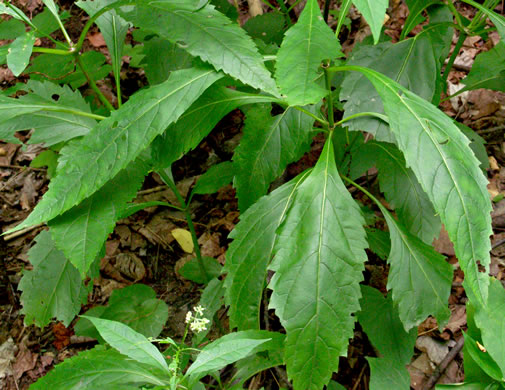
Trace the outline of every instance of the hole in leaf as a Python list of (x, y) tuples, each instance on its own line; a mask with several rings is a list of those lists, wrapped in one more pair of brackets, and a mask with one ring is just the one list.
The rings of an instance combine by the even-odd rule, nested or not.
[(51, 97), (53, 100), (58, 101), (60, 97), (58, 94), (53, 94)]

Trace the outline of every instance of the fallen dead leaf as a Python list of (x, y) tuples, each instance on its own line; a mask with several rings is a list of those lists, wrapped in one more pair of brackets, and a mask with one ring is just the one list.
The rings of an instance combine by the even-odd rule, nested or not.
[(54, 337), (53, 345), (57, 348), (55, 349), (61, 350), (70, 344), (70, 336), (72, 335), (72, 331), (64, 326), (63, 324), (58, 322), (52, 325), (52, 329)]
[(104, 39), (102, 34), (98, 32), (99, 33), (88, 34), (87, 38), (93, 47), (97, 48), (106, 46), (106, 43)]
[(18, 354), (16, 356), (16, 360), (13, 365), (12, 369), (14, 378), (17, 380), (26, 372), (35, 368), (38, 359), (38, 355), (31, 352), (26, 346), (24, 342), (21, 342)]
[(428, 356), (433, 363), (438, 364), (443, 360), (449, 351), (447, 343), (442, 343), (437, 341), (429, 336), (419, 336), (416, 341), (416, 348), (428, 354)]
[(191, 233), (187, 230), (179, 228), (176, 228), (171, 231), (172, 236), (173, 236), (183, 250), (187, 253), (191, 254), (194, 250), (194, 246)]
[(18, 348), (11, 337), (0, 346), (0, 379), (4, 378), (12, 374), (12, 370), (11, 368), (12, 364), (15, 360), (15, 355), (18, 350)]
[(447, 325), (445, 328), (449, 330), (454, 334), (464, 327), (467, 321), (466, 314), (466, 310), (465, 305), (454, 305), (451, 309), (451, 316)]

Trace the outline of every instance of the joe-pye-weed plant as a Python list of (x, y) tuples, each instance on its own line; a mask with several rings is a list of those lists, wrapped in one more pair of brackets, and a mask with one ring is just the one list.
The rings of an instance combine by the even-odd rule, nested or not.
[[(291, 11), (300, 1), (285, 2), (258, 18), (259, 30), (251, 22), (240, 28), (234, 8), (226, 2), (202, 0), (80, 0), (74, 3), (90, 16), (78, 40), (72, 40), (65, 28), (66, 14), (51, 0), (45, 0), (44, 18), (30, 20), (13, 2), (0, 2), (0, 12), (11, 16), (4, 23), (21, 26), (10, 44), (0, 48), (0, 58), (17, 76), (25, 72), (31, 76), (29, 82), (17, 84), (0, 95), (0, 139), (19, 143), (15, 131), (35, 129), (28, 143), (44, 143), (57, 163), (47, 191), (27, 219), (7, 233), (44, 223), (49, 227), (38, 236), (29, 256), (34, 270), (26, 271), (19, 285), (26, 324), (45, 326), (54, 318), (68, 326), (85, 304), (107, 239), (118, 220), (154, 204), (131, 203), (147, 174), (155, 171), (178, 196), (179, 205), (157, 204), (184, 211), (196, 252), (194, 278), (205, 286), (200, 305), (189, 313), (183, 340), (157, 339), (168, 316), (166, 306), (148, 286), (136, 285), (115, 292), (107, 305), (91, 309), (78, 321), (75, 332), (96, 337), (101, 344), (61, 363), (33, 385), (33, 389), (108, 389), (145, 388), (168, 389), (241, 388), (255, 373), (283, 365), (294, 390), (342, 388), (330, 379), (347, 351), (357, 320), (376, 350), (376, 357), (368, 357), (371, 390), (409, 389), (410, 379), (406, 366), (412, 358), (418, 325), (432, 315), (441, 328), (448, 322), (453, 266), (430, 245), (445, 225), (464, 276), (469, 328), (465, 336), (465, 383), (457, 386), (462, 389), (505, 389), (505, 292), (500, 282), (489, 277), (491, 221), (487, 180), (478, 157), (486, 153), (477, 135), (439, 110), (448, 75), (465, 38), (497, 30), (502, 41), (489, 51), (478, 56), (464, 84), (466, 89), (487, 88), (504, 91), (505, 18), (493, 10), (501, 0), (461, 1), (477, 9), (472, 21), (459, 14), (453, 0), (405, 0), (410, 10), (400, 40), (394, 43), (382, 32), (388, 0), (325, 1), (322, 12), (317, 0), (308, 0), (296, 22)], [(242, 215), (232, 234), (224, 268), (216, 270), (216, 261), (201, 256), (188, 205), (193, 195), (212, 193), (233, 181)], [(214, 166), (200, 178), (188, 200), (181, 198), (171, 172), (171, 165), (198, 145), (226, 114), (238, 108), (246, 114), (243, 135), (231, 161)], [(373, 33), (345, 56), (338, 38), (352, 5), (363, 15)], [(283, 174), (287, 165), (300, 159), (320, 132), (325, 135), (324, 147), (315, 166), (270, 191), (272, 183)], [(122, 56), (140, 57), (150, 84), (128, 97), (121, 93)], [(388, 264), (387, 296), (363, 282), (368, 248), (382, 256)], [(224, 296), (231, 332), (206, 344), (206, 335)], [(101, 53), (81, 50), (88, 31), (96, 23), (109, 49), (110, 66)], [(117, 99), (109, 101), (95, 83), (112, 72)], [(152, 313), (141, 322), (125, 325), (118, 313), (141, 311)], [(263, 311), (271, 309), (284, 329), (278, 333), (266, 328)], [(90, 105), (77, 89), (88, 83), (102, 103)], [(362, 177), (375, 166), (379, 186), (368, 186)], [(330, 2), (340, 4), (331, 11), (337, 22), (331, 29), (327, 23)], [(220, 369), (235, 363), (234, 371), (221, 378)], [(129, 30), (139, 45), (124, 45)], [(376, 218), (385, 221), (386, 231), (376, 229)], [(52, 38), (56, 29), (63, 33), (64, 42)], [(33, 46), (37, 38), (45, 38), (46, 46)], [(459, 39), (450, 55), (453, 32)]]

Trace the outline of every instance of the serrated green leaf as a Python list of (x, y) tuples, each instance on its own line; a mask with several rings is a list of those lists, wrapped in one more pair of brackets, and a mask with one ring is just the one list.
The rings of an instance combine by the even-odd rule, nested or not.
[(250, 36), (255, 39), (260, 39), (267, 43), (273, 43), (280, 45), (282, 41), (285, 24), (285, 16), (279, 12), (270, 12), (248, 19), (242, 28), (247, 31)]
[[(60, 84), (68, 84), (75, 89), (84, 85), (88, 82), (86, 77), (80, 68), (76, 69), (73, 56), (64, 56), (52, 54), (42, 54), (33, 58), (30, 66), (26, 69), (32, 80), (38, 80), (42, 81), (47, 80), (46, 76)], [(87, 51), (79, 56), (90, 78), (94, 80), (101, 80), (109, 74), (112, 68), (110, 65), (106, 64), (106, 59), (105, 55), (96, 51)]]
[(178, 43), (192, 55), (212, 64), (216, 69), (230, 75), (247, 84), (277, 96), (277, 88), (270, 74), (263, 64), (263, 60), (254, 44), (243, 29), (216, 10), (212, 4), (208, 3), (196, 11), (194, 2), (182, 2), (170, 3), (148, 0), (138, 4), (132, 11), (122, 11), (121, 15), (135, 25), (147, 31), (151, 31), (174, 43)]
[(82, 352), (58, 365), (46, 375), (30, 386), (30, 389), (39, 390), (55, 389), (64, 390), (76, 389), (89, 390), (102, 388), (105, 389), (117, 389), (121, 386), (134, 385), (138, 386), (148, 384), (162, 386), (168, 383), (169, 378), (162, 373), (146, 365), (141, 364), (130, 359), (114, 350), (106, 350), (96, 347), (93, 349)]
[(236, 328), (240, 330), (251, 329), (260, 329), (260, 306), (267, 273), (267, 266), (272, 257), (276, 231), (285, 215), (287, 209), (297, 188), (307, 176), (309, 172), (305, 172), (277, 189), (268, 195), (261, 198), (254, 204), (240, 217), (240, 221), (229, 236), (234, 240), (228, 248), (224, 270), (227, 274), (224, 284), (226, 290), (225, 294), (226, 304), (229, 305), (230, 329)]
[(256, 352), (267, 350), (269, 348), (269, 344), (283, 338), (283, 334), (259, 330), (249, 330), (240, 332), (230, 333), (209, 344), (201, 350), (197, 358), (187, 371), (185, 375), (190, 376), (197, 377), (207, 372), (222, 368), (229, 364), (233, 363)]
[(418, 237), (427, 244), (431, 244), (434, 238), (439, 235), (441, 227), (440, 219), (436, 213), (431, 202), (419, 183), (414, 173), (411, 169), (406, 167), (405, 159), (400, 151), (394, 146), (390, 144), (377, 142), (367, 142), (368, 150), (377, 157), (377, 168), (379, 171), (379, 179), (381, 191), (385, 194), (387, 200), (397, 212), (400, 219), (410, 233)]
[(325, 24), (317, 0), (308, 0), (296, 24), (287, 31), (277, 55), (275, 78), (282, 93), (287, 96), (287, 100), (290, 105), (304, 105), (317, 103), (328, 93), (326, 89), (317, 83), (317, 79), (324, 80), (320, 67), (322, 61), (336, 58), (342, 55), (340, 51), (340, 45), (332, 30)]
[(165, 81), (169, 76), (172, 71), (189, 68), (192, 64), (194, 57), (175, 43), (173, 43), (164, 39), (154, 37), (144, 42), (143, 54), (145, 55), (141, 63), (146, 73), (150, 85), (158, 84)]
[[(126, 35), (128, 31), (129, 24), (112, 9), (98, 17), (95, 22), (102, 34), (109, 51), (111, 58), (112, 67), (116, 83), (120, 78), (120, 73), (124, 48), (124, 43)], [(75, 2), (76, 5), (87, 12), (90, 16), (94, 15), (96, 11), (114, 2), (114, 0), (106, 0), (96, 1), (79, 1)]]
[(392, 388), (400, 390), (410, 390), (410, 376), (406, 366), (410, 361), (414, 352), (414, 347), (417, 335), (416, 328), (406, 332), (399, 317), (397, 309), (394, 305), (390, 295), (385, 299), (377, 289), (366, 286), (361, 286), (362, 297), (360, 304), (362, 309), (357, 315), (359, 321), (370, 341), (379, 352), (379, 358), (373, 358), (367, 357), (371, 370), (370, 387), (377, 390), (388, 390)]
[[(389, 117), (391, 129), (397, 141), (399, 148), (403, 151), (407, 165), (411, 167), (442, 220), (455, 247), (455, 251), (462, 269), (465, 274), (465, 284), (467, 292), (483, 303), (487, 300), (488, 278), (486, 274), (490, 263), (490, 246), (489, 237), (492, 233), (490, 216), (491, 204), (486, 187), (487, 183), (479, 167), (479, 163), (468, 146), (469, 141), (454, 124), (452, 120), (431, 104), (385, 76), (370, 69), (354, 66), (346, 66), (339, 69), (359, 71), (367, 76), (381, 96), (385, 110)], [(487, 270), (484, 274), (479, 271), (479, 263)]]
[[(148, 286), (140, 284), (135, 284), (131, 286), (113, 291), (108, 304), (103, 310), (97, 310), (97, 306), (84, 314), (86, 315), (93, 316), (122, 322), (131, 328), (147, 337), (157, 337), (161, 332), (168, 318), (168, 307), (165, 302), (156, 298), (156, 294), (154, 290)], [(80, 319), (76, 326), (76, 333), (78, 325), (80, 335), (98, 338), (98, 334), (95, 329), (90, 329), (89, 320)]]
[(480, 383), (464, 383), (460, 384), (453, 384), (443, 385), (437, 384), (435, 388), (437, 390), (454, 390), (452, 389), (461, 390), (499, 390), (504, 388), (497, 383), (488, 384)]
[(409, 9), (409, 13), (402, 30), (400, 38), (402, 40), (418, 25), (422, 23), (426, 19), (423, 15), (423, 11), (433, 5), (438, 4), (444, 4), (439, 0), (406, 0)]
[(149, 167), (147, 163), (139, 158), (131, 163), (128, 167), (121, 171), (116, 176), (90, 197), (49, 222), (53, 239), (56, 245), (79, 271), (83, 278), (94, 260), (107, 240), (108, 235), (112, 232), (117, 220), (126, 207), (126, 203), (135, 197), (143, 182), (144, 176), (148, 173)]
[(0, 112), (2, 116), (0, 120), (0, 138), (15, 143), (21, 143), (14, 135), (15, 132), (34, 128), (35, 131), (28, 142), (29, 144), (42, 143), (46, 146), (51, 146), (87, 134), (97, 123), (95, 119), (91, 118), (92, 114), (89, 106), (78, 91), (73, 91), (67, 86), (59, 86), (48, 81), (42, 82), (31, 80), (21, 89), (29, 93), (16, 99), (0, 97)]
[(175, 124), (171, 125), (163, 135), (157, 138), (153, 144), (153, 158), (157, 167), (164, 168), (169, 166), (183, 155), (198, 145), (204, 137), (208, 135), (218, 122), (228, 113), (240, 106), (249, 104), (275, 101), (276, 99), (267, 96), (244, 93), (220, 86), (214, 85), (204, 92), (200, 98), (194, 102), (192, 106), (185, 112)]
[(391, 237), (391, 250), (388, 261), (391, 265), (387, 287), (393, 290), (393, 299), (398, 306), (400, 317), (406, 330), (415, 327), (425, 320), (429, 315), (433, 315), (441, 326), (447, 322), (450, 316), (450, 311), (448, 307), (448, 300), (451, 290), (453, 275), (453, 267), (429, 245), (410, 233), (383, 208), (382, 210), (389, 228)]
[(25, 221), (11, 231), (19, 230), (24, 227), (50, 220), (63, 213), (94, 193), (109, 180), (115, 176), (140, 154), (152, 141), (156, 136), (165, 130), (167, 126), (176, 121), (181, 114), (202, 94), (204, 90), (222, 76), (206, 68), (175, 71), (165, 83), (141, 91), (131, 97), (129, 101), (96, 126), (90, 133), (77, 142), (70, 143), (61, 150), (57, 177), (52, 180), (44, 197)]
[(505, 43), (502, 41), (489, 51), (478, 54), (473, 64), (470, 72), (466, 78), (461, 81), (465, 86), (462, 91), (468, 90), (472, 90), (481, 88), (485, 88), (497, 91), (505, 91)]
[(91, 317), (82, 316), (91, 321), (105, 341), (121, 353), (139, 362), (168, 372), (168, 366), (164, 357), (160, 352), (146, 337), (120, 322), (97, 318), (90, 316)]
[(386, 12), (388, 5), (388, 0), (352, 0), (358, 11), (362, 14), (369, 25), (374, 39), (374, 43), (377, 44), (379, 40)]
[(24, 71), (28, 64), (30, 59), (35, 41), (35, 37), (34, 33), (30, 31), (25, 33), (17, 38), (11, 44), (7, 56), (7, 64), (12, 73), (17, 77)]
[[(310, 147), (314, 119), (304, 113), (289, 107), (281, 114), (272, 117), (270, 113), (271, 105), (262, 105), (247, 111), (247, 116), (244, 129), (244, 134), (235, 152), (233, 159), (236, 172), (234, 182), (239, 202), (239, 209), (243, 212), (262, 196), (266, 194), (272, 181), (282, 174), (288, 164), (298, 160)], [(316, 113), (316, 106), (305, 107), (309, 112)]]
[(35, 168), (47, 167), (46, 176), (50, 179), (55, 176), (58, 158), (58, 154), (51, 150), (45, 150), (32, 160), (29, 167), (37, 167)]
[(193, 344), (199, 345), (204, 339), (212, 327), (213, 319), (218, 310), (222, 307), (223, 303), (224, 287), (223, 282), (217, 278), (213, 278), (208, 284), (203, 291), (198, 305), (203, 307), (205, 309), (204, 313), (204, 317), (210, 320), (208, 326), (207, 324), (207, 329), (197, 333), (193, 337)]
[(472, 0), (462, 0), (466, 3), (471, 5), (479, 10), (484, 14), (489, 17), (489, 18), (493, 23), (496, 27), (500, 36), (501, 40), (505, 42), (505, 17), (499, 14)]
[(75, 316), (80, 310), (81, 304), (86, 302), (87, 292), (83, 285), (78, 271), (55, 246), (48, 231), (42, 231), (36, 238), (36, 243), (30, 250), (28, 254), (33, 270), (25, 271), (18, 287), (22, 292), (21, 296), (22, 312), (25, 316), (24, 321), (27, 326), (33, 323), (40, 327), (45, 327), (54, 317), (68, 326)]
[(485, 173), (489, 166), (489, 160), (485, 144), (486, 142), (477, 132), (461, 123), (456, 121), (454, 122), (463, 133), (470, 141), (470, 147), (479, 161), (480, 163), (480, 167)]
[(487, 304), (476, 308), (475, 317), (475, 321), (481, 332), (484, 346), (489, 354), (499, 367), (502, 373), (502, 380), (505, 379), (505, 291), (503, 286), (500, 281), (490, 277), (491, 282), (489, 286), (489, 294)]
[(364, 250), (367, 246), (363, 227), (365, 223), (358, 206), (342, 183), (336, 168), (331, 140), (328, 139), (317, 164), (308, 177), (299, 186), (285, 218), (278, 230), (274, 251), (275, 255), (269, 269), (276, 272), (268, 286), (273, 290), (269, 306), (275, 310), (287, 333), (285, 352), (288, 376), (293, 380), (295, 390), (320, 389), (329, 382), (332, 373), (338, 369), (339, 356), (346, 356), (349, 337), (353, 336), (354, 320), (352, 314), (358, 310), (360, 294), (359, 283), (363, 278), (362, 273), (367, 256)]
[[(368, 67), (387, 76), (430, 102), (435, 93), (440, 66), (434, 48), (433, 42), (426, 29), (414, 37), (394, 44), (387, 42), (372, 46), (361, 45), (353, 51), (347, 64)], [(344, 106), (345, 110), (344, 119), (359, 112), (371, 112), (384, 113), (383, 104), (378, 93), (374, 90), (365, 76), (360, 74), (347, 74), (342, 85), (340, 99), (345, 102)], [(351, 130), (359, 131), (364, 130), (375, 135), (376, 140), (388, 142), (394, 142), (394, 136), (389, 130), (388, 124), (376, 117), (364, 117), (347, 122), (346, 126)]]
[(211, 194), (230, 183), (232, 181), (235, 174), (234, 171), (234, 166), (232, 162), (227, 161), (214, 165), (199, 178), (194, 187), (192, 191), (193, 194)]
[(387, 260), (387, 258), (391, 250), (391, 242), (389, 234), (387, 232), (373, 228), (366, 228), (367, 237), (367, 241), (369, 245), (369, 249), (383, 260)]
[(405, 330), (399, 315), (397, 307), (394, 304), (390, 294), (385, 298), (378, 289), (367, 286), (361, 286), (362, 297), (360, 301), (361, 310), (357, 314), (358, 320), (373, 346), (378, 350), (380, 357), (396, 361), (397, 365), (405, 369), (405, 365), (409, 363), (413, 355), (417, 334), (416, 329)]

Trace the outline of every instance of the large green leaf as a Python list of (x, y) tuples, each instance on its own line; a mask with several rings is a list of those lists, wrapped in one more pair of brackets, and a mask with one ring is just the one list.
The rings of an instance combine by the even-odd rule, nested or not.
[(87, 291), (82, 284), (79, 272), (65, 257), (63, 253), (56, 248), (48, 231), (42, 231), (36, 238), (36, 243), (30, 250), (28, 254), (33, 270), (25, 271), (18, 287), (21, 292), (22, 313), (26, 315), (24, 321), (27, 326), (33, 323), (40, 327), (45, 327), (54, 317), (68, 326), (75, 316), (80, 310), (81, 304), (87, 301)]
[(221, 163), (214, 165), (207, 170), (203, 175), (198, 178), (198, 180), (192, 190), (192, 194), (211, 194), (217, 191), (221, 188), (231, 183), (235, 174), (234, 171), (234, 167), (233, 163), (229, 161), (226, 161)]
[(469, 75), (461, 81), (465, 86), (463, 90), (470, 90), (484, 88), (500, 91), (505, 91), (505, 43), (501, 41), (493, 48), (487, 52), (482, 52), (476, 57)]
[(259, 330), (251, 330), (231, 333), (230, 333), (209, 344), (201, 350), (197, 358), (187, 371), (186, 375), (191, 376), (200, 376), (207, 372), (222, 368), (229, 364), (233, 363), (256, 352), (263, 351), (269, 349), (269, 344), (274, 343), (279, 340), (284, 338), (283, 334)]
[(439, 235), (441, 227), (440, 218), (436, 213), (431, 202), (419, 183), (414, 173), (411, 169), (406, 167), (405, 159), (400, 151), (394, 146), (390, 144), (377, 142), (369, 142), (364, 149), (368, 152), (376, 156), (376, 162), (379, 173), (380, 188), (384, 193), (388, 202), (394, 207), (397, 212), (400, 219), (408, 230), (408, 231), (428, 244), (432, 243), (434, 237)]
[(161, 169), (169, 166), (183, 155), (198, 145), (204, 137), (208, 135), (218, 122), (228, 113), (240, 106), (249, 104), (276, 101), (276, 99), (272, 97), (241, 92), (220, 86), (216, 84), (212, 86), (197, 100), (193, 104), (180, 118), (176, 123), (170, 126), (164, 134), (156, 139), (153, 145), (153, 156), (156, 163)]
[(267, 273), (267, 266), (272, 257), (276, 231), (285, 215), (287, 209), (297, 188), (307, 176), (306, 172), (280, 187), (267, 196), (262, 197), (243, 214), (240, 221), (229, 236), (233, 239), (226, 254), (226, 260), (224, 271), (228, 273), (224, 283), (226, 289), (225, 294), (226, 302), (229, 306), (230, 328), (236, 327), (240, 330), (260, 328), (260, 306)]
[(103, 246), (108, 236), (112, 231), (118, 218), (127, 206), (127, 202), (134, 198), (142, 184), (143, 180), (149, 169), (148, 163), (139, 158), (133, 162), (89, 198), (49, 222), (53, 239), (56, 245), (79, 271), (84, 278), (91, 264)]
[(502, 371), (502, 378), (505, 378), (505, 292), (504, 287), (499, 280), (492, 278), (489, 288), (489, 297), (486, 306), (477, 307), (475, 314), (475, 321), (481, 332), (483, 343), (487, 351)]
[[(102, 15), (95, 21), (101, 32), (108, 48), (111, 59), (113, 73), (117, 83), (120, 78), (120, 74), (125, 38), (128, 31), (129, 24), (117, 14), (115, 10), (110, 10)], [(95, 12), (107, 5), (114, 3), (115, 0), (87, 1), (80, 0), (74, 3), (79, 7), (86, 11), (91, 16), (95, 14)]]
[(382, 207), (382, 211), (386, 219), (390, 231), (391, 241), (391, 250), (387, 261), (391, 264), (387, 287), (393, 291), (393, 299), (398, 306), (400, 318), (407, 330), (417, 326), (430, 315), (435, 316), (440, 325), (446, 324), (450, 316), (450, 311), (448, 307), (448, 300), (451, 290), (453, 275), (453, 268), (447, 261), (430, 246), (408, 232), (406, 228), (389, 214), (386, 209)]
[(454, 124), (452, 120), (431, 104), (382, 74), (370, 69), (354, 66), (346, 66), (339, 69), (360, 71), (372, 82), (382, 99), (385, 111), (389, 115), (390, 126), (400, 148), (403, 152), (408, 166), (412, 169), (441, 218), (454, 244), (457, 257), (465, 274), (465, 285), (468, 294), (482, 303), (487, 301), (488, 276), (479, 271), (479, 263), (488, 271), (490, 260), (489, 253), (490, 249), (491, 221), (490, 215), (491, 205), (486, 187), (487, 183), (479, 167), (479, 163), (468, 146), (469, 141)]
[(379, 40), (382, 28), (384, 21), (387, 8), (389, 4), (388, 0), (352, 0), (354, 4), (361, 14), (362, 14), (369, 25), (374, 38), (374, 43), (377, 43)]
[(168, 366), (164, 357), (156, 347), (143, 335), (134, 331), (133, 329), (120, 322), (93, 317), (87, 317), (83, 317), (91, 321), (105, 341), (121, 353), (137, 361), (162, 370), (168, 371)]
[[(161, 332), (168, 318), (168, 307), (166, 303), (161, 300), (156, 298), (156, 292), (148, 286), (141, 284), (135, 284), (122, 289), (114, 290), (110, 298), (107, 306), (96, 306), (85, 313), (88, 316), (92, 316), (121, 322), (127, 325), (131, 328), (147, 337), (157, 337)], [(76, 334), (95, 338), (99, 338), (98, 333), (87, 319), (80, 319), (76, 325)]]
[(82, 390), (131, 388), (126, 385), (137, 385), (136, 387), (147, 384), (162, 386), (167, 384), (169, 379), (165, 374), (146, 365), (136, 362), (112, 349), (106, 350), (101, 347), (96, 347), (93, 349), (84, 351), (60, 364), (31, 386), (30, 389), (39, 390), (56, 389), (63, 390), (78, 389)]
[[(27, 69), (27, 73), (30, 73), (31, 80), (45, 80), (48, 78), (60, 84), (69, 84), (73, 89), (83, 86), (88, 82), (86, 77), (80, 68), (76, 69), (74, 56), (65, 56), (54, 54), (42, 54), (33, 58), (30, 65)], [(102, 79), (108, 75), (112, 69), (110, 65), (106, 64), (107, 59), (104, 54), (94, 51), (85, 51), (80, 57), (88, 76), (94, 80), (98, 80)]]
[(361, 290), (363, 296), (360, 302), (361, 310), (357, 315), (358, 320), (373, 346), (379, 351), (379, 358), (367, 358), (371, 371), (370, 388), (377, 390), (401, 389), (410, 390), (410, 376), (406, 368), (414, 352), (414, 347), (417, 335), (416, 328), (406, 332), (399, 317), (397, 309), (394, 305), (390, 295), (385, 299), (377, 289), (362, 285)]
[[(432, 101), (437, 85), (437, 79), (440, 67), (439, 58), (440, 49), (436, 49), (434, 41), (429, 32), (445, 31), (446, 27), (442, 26), (432, 26), (412, 38), (393, 44), (389, 42), (381, 43), (375, 46), (363, 45), (356, 48), (352, 53), (347, 64), (368, 67), (389, 77), (428, 101)], [(344, 118), (362, 112), (374, 112), (383, 113), (383, 104), (378, 93), (374, 90), (365, 76), (360, 74), (350, 74), (345, 77), (340, 96), (341, 100), (346, 101), (344, 105), (345, 111)], [(378, 141), (394, 142), (394, 136), (389, 130), (387, 123), (375, 117), (356, 118), (348, 123), (349, 130), (364, 130), (374, 135)]]
[(109, 180), (115, 176), (140, 154), (152, 141), (157, 135), (161, 133), (183, 113), (203, 92), (207, 88), (222, 76), (206, 68), (194, 68), (174, 72), (166, 82), (141, 91), (136, 94), (118, 110), (113, 112), (111, 116), (101, 122), (87, 135), (78, 142), (70, 143), (61, 150), (57, 175), (51, 182), (45, 195), (26, 220), (11, 231), (19, 230), (24, 227), (50, 220), (63, 213), (94, 193)]
[(354, 321), (352, 314), (358, 310), (360, 294), (359, 283), (363, 278), (362, 273), (367, 256), (364, 250), (367, 246), (363, 227), (365, 223), (358, 206), (342, 183), (336, 168), (331, 140), (328, 139), (318, 162), (310, 174), (296, 190), (293, 201), (284, 220), (277, 231), (278, 237), (275, 244), (275, 256), (269, 268), (275, 272), (269, 286), (273, 290), (270, 302), (287, 333), (285, 352), (288, 376), (293, 380), (295, 390), (320, 389), (330, 380), (332, 373), (338, 369), (339, 356), (346, 356), (349, 337), (353, 337)]
[(247, 84), (275, 95), (277, 94), (277, 88), (270, 74), (264, 65), (263, 60), (252, 40), (238, 25), (216, 10), (214, 6), (209, 3), (195, 11), (195, 1), (180, 2), (164, 2), (149, 0), (145, 0), (138, 3), (135, 8), (121, 13), (126, 19), (142, 29), (156, 33), (161, 37), (179, 45), (191, 54), (213, 65), (217, 70), (221, 70)]
[(67, 141), (73, 138), (85, 135), (96, 125), (96, 120), (86, 115), (91, 115), (91, 111), (89, 106), (78, 91), (73, 91), (67, 86), (59, 86), (48, 81), (42, 82), (31, 80), (22, 89), (29, 93), (16, 99), (4, 97), (0, 97), (0, 139), (15, 143), (21, 143), (13, 134), (17, 131), (31, 129), (35, 130), (28, 143), (43, 143), (48, 146)]
[[(272, 117), (270, 113), (272, 105), (261, 105), (247, 111), (245, 125), (243, 130), (244, 134), (234, 155), (235, 175), (234, 186), (236, 187), (240, 211), (244, 211), (266, 193), (272, 181), (282, 174), (288, 164), (298, 160), (310, 147), (314, 119), (300, 111), (288, 107), (283, 113)], [(309, 112), (315, 113), (316, 106), (306, 107)]]
[[(318, 103), (328, 92), (324, 87), (324, 78), (320, 68), (321, 62), (327, 59), (333, 59), (341, 56), (340, 47), (337, 39), (332, 31), (323, 20), (317, 0), (308, 0), (296, 24), (287, 31), (277, 55), (276, 70), (275, 77), (282, 93), (287, 96), (287, 100), (290, 105), (302, 105)], [(322, 80), (322, 85), (316, 81)]]
[(7, 64), (12, 73), (17, 77), (24, 71), (28, 64), (30, 59), (35, 41), (35, 34), (31, 31), (22, 35), (15, 39), (9, 47), (9, 51), (7, 55)]

